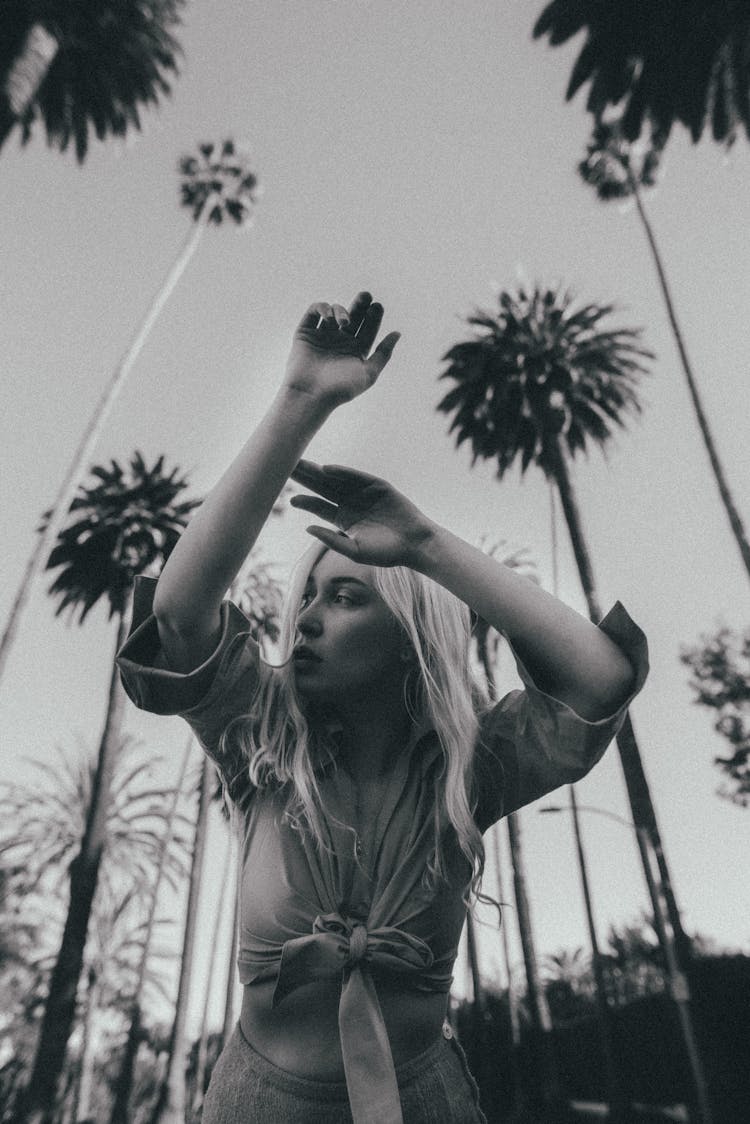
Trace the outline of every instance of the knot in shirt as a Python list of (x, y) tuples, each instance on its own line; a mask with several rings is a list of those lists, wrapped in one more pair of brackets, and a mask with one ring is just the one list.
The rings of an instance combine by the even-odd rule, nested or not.
[(362, 961), (367, 951), (368, 939), (368, 933), (364, 924), (356, 922), (353, 926), (349, 935), (349, 946), (346, 964), (349, 967), (353, 966)]

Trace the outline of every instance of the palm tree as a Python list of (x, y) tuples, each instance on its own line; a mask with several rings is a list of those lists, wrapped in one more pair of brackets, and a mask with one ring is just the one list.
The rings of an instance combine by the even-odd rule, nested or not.
[[(119, 1007), (126, 979), (133, 974), (133, 956), (139, 925), (137, 916), (145, 889), (153, 879), (167, 792), (153, 783), (152, 774), (160, 759), (145, 754), (128, 738), (120, 744), (107, 814), (106, 840), (86, 947), (82, 975), (87, 982), (80, 1000), (79, 1016), (84, 1030), (76, 1097), (79, 1112), (84, 1119), (91, 1089), (92, 1025), (101, 1006)], [(80, 845), (94, 781), (96, 764), (88, 748), (74, 755), (59, 752), (59, 762), (32, 760), (33, 773), (23, 782), (5, 782), (0, 789), (0, 858), (6, 870), (23, 872), (22, 885), (16, 885), (15, 892), (23, 897), (23, 915), (27, 925), (38, 915), (44, 934), (31, 951), (26, 967), (48, 979), (55, 962), (49, 952), (64, 923), (68, 870)], [(175, 837), (169, 858), (175, 873), (185, 870), (180, 850), (185, 843)]]
[(198, 802), (190, 868), (189, 886), (182, 943), (175, 1013), (167, 1047), (167, 1068), (150, 1116), (150, 1124), (183, 1124), (186, 1111), (185, 1078), (187, 1048), (186, 1027), (188, 998), (190, 994), (194, 961), (194, 948), (208, 828), (212, 783), (216, 774), (215, 768), (206, 755), (203, 760), (198, 788)]
[(672, 331), (698, 423), (723, 504), (745, 568), (750, 577), (750, 543), (727, 480), (708, 421), (676, 313), (665, 269), (650, 220), (645, 208), (642, 191), (656, 183), (661, 151), (655, 145), (629, 144), (617, 122), (601, 123), (595, 125), (585, 158), (578, 166), (582, 179), (595, 189), (598, 198), (603, 201), (632, 198), (644, 230), (653, 259)]
[[(602, 616), (591, 558), (567, 461), (593, 443), (605, 447), (615, 426), (624, 426), (626, 415), (641, 412), (636, 389), (651, 353), (642, 346), (639, 329), (604, 329), (600, 323), (613, 313), (613, 306), (591, 304), (577, 307), (569, 290), (536, 287), (528, 293), (522, 286), (516, 295), (499, 292), (497, 313), (477, 310), (467, 321), (476, 330), (473, 338), (452, 347), (443, 358), (449, 365), (440, 378), (452, 378), (456, 384), (438, 404), (438, 410), (454, 415), (449, 432), (456, 432), (456, 445), (470, 440), (474, 463), (479, 458), (496, 460), (499, 479), (518, 458), (523, 472), (534, 463), (557, 488), (591, 619), (598, 623)], [(685, 955), (690, 946), (680, 922), (652, 802), (632, 724), (627, 716), (617, 741), (635, 825), (645, 828), (655, 848), (674, 933)], [(649, 856), (640, 854), (645, 866)]]
[(16, 126), (20, 129), (22, 145), (29, 141), (35, 120), (42, 118), (49, 143), (64, 152), (73, 139), (79, 164), (86, 158), (91, 127), (100, 141), (109, 135), (123, 136), (130, 126), (140, 129), (139, 107), (158, 103), (159, 95), (171, 93), (167, 75), (177, 73), (177, 58), (181, 51), (173, 35), (184, 0), (125, 0), (116, 4), (109, 0), (37, 0), (4, 0), (0, 25), (0, 148)]
[[(195, 1086), (191, 1109), (194, 1116), (199, 1118), (203, 1105), (208, 1054), (208, 1044), (209, 1034), (208, 1023), (210, 1002), (214, 989), (218, 956), (212, 956), (206, 982), (199, 1037), (197, 1045), (195, 1072)], [(236, 883), (233, 887), (233, 864), (231, 860), (232, 839), (229, 838), (222, 874), (220, 896), (214, 919), (211, 947), (216, 950), (219, 946), (219, 933), (225, 911), (227, 895), (236, 889)]]
[[(551, 1110), (557, 1097), (557, 1077), (549, 1037), (551, 1021), (545, 994), (540, 979), (527, 885), (520, 816), (514, 811), (506, 819), (509, 849), (513, 873), (514, 897), (527, 985), (527, 1003), (538, 1049), (537, 1065), (544, 1090), (544, 1100)], [(478, 659), (482, 668), (488, 695), (492, 701), (497, 701), (496, 667), (500, 637), (482, 617), (474, 616), (472, 632)], [(480, 541), (481, 548), (507, 566), (524, 574), (532, 580), (538, 581), (535, 568), (524, 550), (509, 551), (502, 540), (490, 544), (484, 536)], [(509, 1002), (512, 1006), (509, 981)], [(500, 867), (498, 854), (498, 873)]]
[(589, 83), (587, 108), (599, 121), (610, 107), (620, 107), (625, 136), (631, 142), (640, 136), (645, 125), (659, 142), (665, 142), (676, 120), (687, 126), (695, 143), (709, 121), (714, 139), (731, 145), (741, 125), (750, 137), (750, 11), (745, 0), (664, 0), (646, 4), (631, 0), (552, 0), (543, 10), (534, 27), (534, 37), (548, 36), (553, 47), (584, 31), (586, 36), (572, 72), (565, 96), (569, 101), (584, 84)]
[[(106, 597), (111, 615), (117, 618), (116, 652), (125, 640), (127, 613), (135, 577), (163, 563), (175, 545), (197, 500), (176, 501), (187, 484), (175, 468), (168, 475), (163, 471), (164, 457), (159, 457), (152, 468), (148, 468), (139, 452), (131, 458), (129, 475), (114, 459), (109, 469), (98, 465), (91, 471), (97, 482), (82, 488), (70, 507), (73, 520), (62, 532), (47, 564), (49, 569), (61, 568), (49, 592), (58, 598), (57, 616), (66, 609), (82, 623), (95, 604)], [(75, 1014), (76, 992), (83, 964), (88, 924), (106, 840), (107, 817), (124, 707), (124, 692), (113, 660), (105, 721), (98, 749), (96, 770), (79, 852), (70, 865), (70, 899), (62, 940), (52, 977), (22, 1120), (48, 1121), (53, 1111), (57, 1086)]]
[(86, 473), (110, 412), (158, 317), (192, 258), (208, 225), (220, 225), (226, 217), (238, 226), (247, 226), (252, 218), (252, 208), (257, 197), (257, 179), (249, 169), (247, 152), (226, 139), (219, 147), (209, 143), (200, 145), (198, 155), (182, 157), (179, 166), (181, 177), (181, 204), (192, 212), (194, 224), (185, 243), (148, 310), (144, 319), (106, 386), (86, 426), (55, 500), (50, 516), (37, 536), (15, 597), (0, 645), (0, 678), (36, 577), (46, 565), (51, 548), (59, 533), (74, 495)]
[(109, 1124), (127, 1124), (129, 1099), (132, 1089), (136, 1058), (142, 1030), (142, 1011), (143, 993), (147, 980), (152, 940), (157, 924), (157, 907), (162, 883), (167, 880), (176, 888), (172, 875), (173, 862), (172, 858), (173, 844), (177, 835), (178, 805), (194, 741), (192, 734), (187, 741), (180, 766), (177, 781), (172, 790), (165, 811), (163, 828), (156, 857), (156, 870), (148, 897), (148, 905), (138, 955), (138, 964), (128, 1012), (128, 1031), (119, 1074), (115, 1083), (115, 1096)]

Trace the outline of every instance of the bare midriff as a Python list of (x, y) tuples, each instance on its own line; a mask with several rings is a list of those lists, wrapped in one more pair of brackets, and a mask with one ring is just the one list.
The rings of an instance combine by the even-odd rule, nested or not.
[[(240, 1024), (245, 1038), (257, 1052), (280, 1068), (297, 1075), (325, 1081), (345, 1081), (338, 1026), (339, 982), (321, 981), (303, 985), (289, 995), (274, 1010), (272, 1003), (275, 980), (267, 980), (244, 987)], [(378, 980), (377, 990), (394, 1062), (397, 1067), (431, 1046), (440, 1035), (447, 1008), (448, 994), (391, 988)]]

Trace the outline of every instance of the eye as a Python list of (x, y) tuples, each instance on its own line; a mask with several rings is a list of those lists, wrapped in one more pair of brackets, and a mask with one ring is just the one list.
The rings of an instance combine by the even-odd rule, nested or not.
[(306, 608), (310, 603), (312, 599), (312, 595), (308, 590), (302, 596), (300, 600), (300, 609)]
[(354, 599), (347, 593), (342, 591), (338, 591), (334, 598), (334, 602), (339, 602), (345, 604), (354, 604)]

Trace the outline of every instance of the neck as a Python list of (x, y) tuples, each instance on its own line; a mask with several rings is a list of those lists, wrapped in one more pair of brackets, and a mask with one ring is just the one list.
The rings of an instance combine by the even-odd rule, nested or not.
[(392, 769), (397, 759), (404, 750), (411, 732), (412, 724), (400, 693), (398, 699), (388, 700), (387, 705), (382, 698), (365, 697), (361, 699), (348, 700), (346, 704), (337, 706), (338, 716), (342, 722), (342, 754), (346, 767), (356, 781), (372, 781), (383, 777)]

